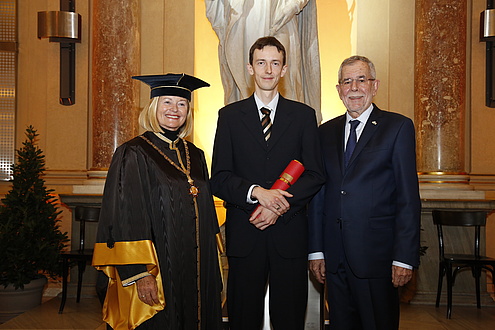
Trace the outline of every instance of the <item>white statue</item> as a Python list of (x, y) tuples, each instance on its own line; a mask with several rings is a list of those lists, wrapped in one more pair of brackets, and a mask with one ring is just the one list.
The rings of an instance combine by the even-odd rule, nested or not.
[(317, 120), (321, 122), (321, 91), (319, 51), (317, 33), (316, 0), (205, 0), (206, 8), (206, 14), (219, 39), (219, 58), (222, 82), (224, 87), (226, 104), (248, 97), (253, 93), (254, 89), (252, 78), (246, 70), (250, 46), (260, 37), (267, 36), (274, 36), (286, 47), (288, 70), (281, 82), (280, 90), (284, 97), (306, 103), (316, 110)]

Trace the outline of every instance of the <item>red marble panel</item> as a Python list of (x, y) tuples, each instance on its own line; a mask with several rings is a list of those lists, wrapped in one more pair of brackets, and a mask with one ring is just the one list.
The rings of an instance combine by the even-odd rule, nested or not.
[(114, 151), (116, 147), (138, 134), (138, 125), (137, 120), (139, 112), (139, 83), (131, 78), (131, 76), (140, 74), (140, 46), (139, 23), (139, 0), (94, 0), (92, 23), (93, 27), (92, 42), (92, 130), (92, 169), (95, 170), (108, 168)]
[(466, 87), (466, 66), (467, 0), (416, 0), (415, 83), (415, 119), (418, 143), (417, 148), (418, 172), (434, 172), (463, 173), (465, 169), (465, 135)]

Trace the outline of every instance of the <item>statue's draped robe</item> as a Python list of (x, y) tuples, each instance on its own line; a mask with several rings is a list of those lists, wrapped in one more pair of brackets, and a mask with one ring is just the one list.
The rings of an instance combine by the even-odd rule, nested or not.
[(206, 14), (219, 39), (219, 57), (221, 76), (225, 94), (225, 103), (227, 104), (246, 98), (254, 92), (254, 83), (246, 68), (250, 47), (259, 37), (274, 36), (285, 46), (287, 55), (288, 70), (279, 87), (280, 92), (287, 98), (306, 103), (315, 109), (318, 122), (321, 122), (321, 98), (320, 65), (317, 28), (316, 5), (315, 0), (205, 0), (206, 8)]

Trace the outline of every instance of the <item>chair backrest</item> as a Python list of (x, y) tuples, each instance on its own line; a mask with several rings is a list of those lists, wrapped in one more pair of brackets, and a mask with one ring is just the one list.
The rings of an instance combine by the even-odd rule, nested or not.
[(76, 206), (75, 211), (74, 209), (75, 215), (75, 220), (80, 222), (79, 252), (84, 251), (85, 239), (85, 222), (99, 222), (100, 207), (86, 206)]
[(434, 224), (437, 226), (437, 230), (439, 243), (439, 248), (440, 258), (444, 259), (444, 239), (442, 226), (474, 227), (475, 231), (474, 240), (474, 256), (479, 257), (480, 255), (480, 227), (486, 225), (486, 219), (487, 213), (486, 211), (466, 210), (433, 210), (432, 212)]
[(435, 224), (450, 226), (486, 226), (486, 218), (487, 212), (483, 211), (443, 210), (435, 210), (432, 212), (433, 216), (433, 220)]

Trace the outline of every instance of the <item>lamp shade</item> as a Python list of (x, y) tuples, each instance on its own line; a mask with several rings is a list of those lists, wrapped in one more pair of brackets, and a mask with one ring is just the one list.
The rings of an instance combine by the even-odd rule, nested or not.
[(480, 22), (481, 25), (480, 38), (481, 41), (495, 41), (495, 9), (487, 9), (481, 13), (481, 17)]
[(59, 42), (72, 43), (81, 42), (81, 15), (73, 12), (65, 11), (43, 11), (38, 13), (38, 38), (48, 38), (52, 42)]

